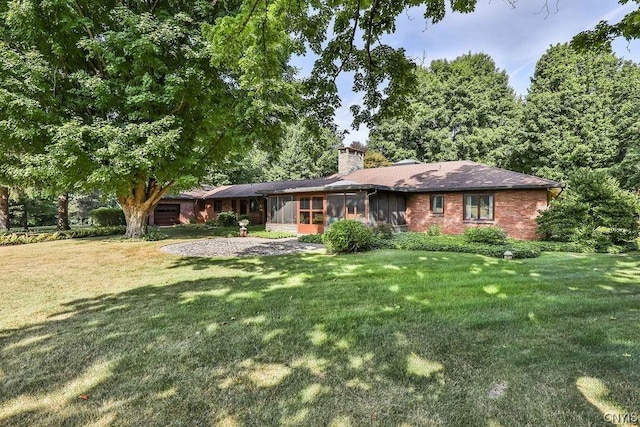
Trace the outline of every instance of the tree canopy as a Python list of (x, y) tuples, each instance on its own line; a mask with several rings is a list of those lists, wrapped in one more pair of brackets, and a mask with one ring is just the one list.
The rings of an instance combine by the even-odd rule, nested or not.
[[(615, 38), (622, 37), (627, 40), (631, 40), (640, 38), (640, 9), (636, 9), (627, 14), (619, 22), (600, 21), (595, 28), (585, 31), (575, 36), (572, 42), (572, 46), (587, 50), (607, 50), (611, 48), (611, 43)], [(640, 0), (619, 0), (618, 3), (622, 5), (633, 3), (640, 5)]]
[(406, 114), (400, 117), (378, 119), (370, 134), (369, 146), (393, 161), (411, 158), (421, 161), (442, 161), (464, 159), (493, 163), (496, 149), (510, 143), (512, 122), (517, 118), (519, 104), (508, 82), (508, 75), (496, 67), (494, 62), (488, 55), (468, 53), (453, 60), (434, 60), (428, 68), (416, 68), (417, 88), (407, 98)]
[[(242, 61), (225, 62), (224, 57), (232, 49), (215, 50), (222, 37), (214, 32), (213, 23), (239, 10), (209, 1), (181, 2), (60, 1), (5, 2), (2, 12), (2, 31), (8, 52), (16, 52), (24, 59), (34, 50), (33, 57), (44, 63), (51, 104), (51, 117), (36, 121), (47, 133), (46, 151), (30, 157), (31, 163), (48, 174), (58, 184), (68, 188), (101, 189), (115, 193), (127, 216), (129, 237), (143, 234), (147, 213), (178, 180), (199, 178), (211, 163), (224, 158), (225, 154), (251, 143), (269, 144), (280, 135), (280, 124), (290, 118), (297, 105), (295, 87), (287, 61), (290, 50), (280, 46), (289, 38), (255, 30), (250, 33), (258, 36), (256, 49)], [(24, 113), (8, 112), (6, 116), (13, 120)], [(29, 82), (34, 71), (29, 69), (23, 71)], [(28, 116), (36, 109), (27, 104)], [(36, 87), (42, 92), (47, 85), (40, 84)]]
[(341, 137), (330, 128), (323, 127), (311, 130), (302, 122), (286, 126), (282, 137), (277, 141), (278, 149), (274, 151), (263, 150), (258, 147), (254, 147), (231, 157), (223, 169), (215, 168), (204, 181), (217, 185), (222, 185), (271, 181), (297, 180), (317, 178), (337, 172), (337, 148), (342, 146)]
[(640, 118), (637, 102), (640, 89), (637, 85), (639, 69), (637, 64), (621, 62), (611, 51), (577, 51), (567, 44), (551, 46), (537, 63), (531, 86), (527, 95), (522, 119), (516, 131), (519, 143), (512, 146), (508, 166), (513, 169), (554, 179), (565, 180), (570, 172), (579, 168), (612, 168), (626, 158), (629, 149), (637, 146), (637, 135), (635, 128)]

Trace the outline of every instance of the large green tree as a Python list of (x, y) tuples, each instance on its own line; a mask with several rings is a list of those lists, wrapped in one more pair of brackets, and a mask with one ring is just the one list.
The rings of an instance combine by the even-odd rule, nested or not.
[[(224, 16), (238, 13), (241, 5), (205, 1), (185, 2), (45, 1), (7, 2), (2, 13), (3, 31), (7, 44), (17, 51), (36, 50), (52, 71), (56, 121), (46, 123), (50, 138), (46, 152), (33, 161), (59, 184), (69, 188), (102, 189), (115, 193), (127, 217), (127, 237), (144, 235), (147, 213), (180, 178), (200, 176), (208, 164), (248, 143), (273, 141), (279, 133), (279, 124), (291, 114), (295, 105), (295, 91), (286, 64), (290, 50), (287, 37), (280, 36), (279, 28), (257, 29), (258, 20), (248, 22), (247, 37), (257, 37), (255, 51), (245, 53), (244, 61), (226, 64), (220, 50), (230, 50), (215, 33), (213, 25)], [(213, 43), (205, 42), (203, 31), (207, 32)], [(284, 11), (269, 11), (282, 16)]]
[(342, 146), (341, 138), (330, 129), (324, 128), (314, 131), (310, 131), (302, 124), (288, 126), (283, 139), (281, 148), (265, 170), (265, 181), (272, 181), (310, 179), (326, 176), (337, 172), (337, 162), (338, 154), (337, 149)]
[(50, 122), (51, 118), (49, 112), (52, 99), (48, 76), (50, 72), (45, 61), (34, 49), (16, 50), (0, 39), (0, 232), (8, 230), (10, 226), (9, 213), (10, 187), (18, 185), (24, 186), (33, 181), (32, 173), (34, 169), (29, 167), (29, 156), (43, 152), (46, 141), (46, 130), (43, 125)]
[(618, 179), (624, 188), (640, 192), (640, 66), (634, 63), (624, 62), (618, 73), (613, 96), (616, 101), (615, 118), (615, 135), (619, 142), (618, 149), (618, 154), (611, 169), (612, 174)]
[[(380, 43), (381, 36), (394, 31), (396, 17), (410, 7), (423, 5), (425, 19), (433, 23), (445, 18), (446, 0), (381, 2), (264, 0), (228, 1), (156, 1), (22, 0), (0, 4), (0, 30), (7, 45), (20, 52), (36, 51), (48, 65), (55, 101), (55, 123), (46, 123), (50, 141), (36, 165), (49, 170), (60, 188), (101, 189), (115, 193), (127, 217), (127, 236), (143, 235), (147, 213), (167, 191), (181, 181), (196, 183), (210, 165), (224, 167), (226, 155), (259, 144), (268, 145), (276, 141), (286, 120), (296, 111), (299, 85), (293, 81), (288, 61), (292, 54), (316, 53), (319, 57), (309, 79), (302, 85), (306, 90), (302, 105), (320, 120), (330, 121), (339, 102), (334, 78), (342, 71), (354, 72), (354, 90), (365, 91), (365, 110), (356, 112), (356, 121), (371, 120), (370, 111), (390, 111), (410, 88), (413, 65), (402, 50)], [(451, 9), (460, 12), (472, 12), (477, 0), (450, 1)], [(385, 100), (385, 108), (376, 109)]]
[(278, 150), (267, 151), (255, 146), (227, 158), (227, 163), (224, 167), (212, 170), (209, 176), (205, 178), (205, 182), (217, 185), (308, 179), (326, 176), (337, 172), (337, 148), (342, 146), (341, 137), (332, 129), (325, 127), (306, 126), (303, 122), (287, 125), (281, 139), (277, 141)]
[(610, 51), (577, 51), (568, 45), (564, 44), (551, 47), (538, 62), (526, 100), (522, 121), (518, 131), (519, 143), (510, 147), (508, 166), (516, 170), (562, 180), (572, 171), (582, 167), (591, 168), (610, 168), (618, 164), (626, 156), (629, 146), (637, 140), (634, 124), (640, 119), (639, 111), (634, 102), (638, 97), (638, 90), (632, 86), (636, 83), (637, 64), (624, 64)]
[(496, 149), (511, 142), (513, 125), (517, 119), (519, 103), (508, 83), (508, 77), (505, 72), (498, 69), (492, 59), (486, 54), (469, 54), (451, 60), (433, 60), (428, 68), (417, 68), (416, 73), (418, 84), (413, 94), (409, 96), (406, 111), (402, 117), (384, 118), (376, 122), (370, 134), (369, 147), (382, 153), (391, 160), (396, 161), (406, 158), (414, 158), (421, 161), (441, 161), (465, 159), (491, 163), (495, 163)]

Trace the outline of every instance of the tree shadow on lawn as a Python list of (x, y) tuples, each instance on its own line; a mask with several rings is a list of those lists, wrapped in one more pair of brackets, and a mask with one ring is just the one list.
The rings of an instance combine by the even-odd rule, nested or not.
[[(162, 286), (147, 286), (120, 293), (69, 302), (64, 310), (45, 321), (17, 329), (0, 331), (0, 425), (86, 425), (90, 424), (165, 425), (207, 425), (212, 423), (246, 425), (413, 425), (483, 425), (491, 421), (509, 424), (541, 423), (546, 425), (597, 424), (602, 416), (576, 389), (576, 378), (586, 374), (637, 393), (637, 380), (625, 373), (632, 364), (625, 358), (613, 364), (605, 350), (608, 344), (600, 341), (591, 351), (582, 343), (563, 342), (568, 331), (541, 330), (539, 325), (519, 324), (517, 328), (488, 327), (466, 324), (455, 317), (443, 317), (399, 292), (386, 292), (388, 280), (369, 289), (352, 275), (358, 259), (303, 255), (270, 259), (223, 260), (183, 259), (176, 264), (208, 268), (233, 268), (245, 272), (243, 277), (214, 277)], [(546, 341), (548, 348), (528, 347), (527, 340), (541, 333), (559, 334)], [(328, 281), (329, 276), (344, 273), (355, 280)], [(581, 361), (572, 366), (570, 361), (579, 352), (583, 352)], [(488, 311), (495, 304), (487, 295)], [(597, 368), (604, 359), (607, 367)]]

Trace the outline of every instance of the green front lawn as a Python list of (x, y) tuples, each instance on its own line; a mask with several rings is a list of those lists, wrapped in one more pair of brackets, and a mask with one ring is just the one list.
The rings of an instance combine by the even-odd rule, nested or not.
[(355, 425), (451, 425), (490, 426), (537, 425), (605, 425), (604, 413), (638, 415), (640, 396), (640, 255), (545, 254), (535, 259), (507, 261), (477, 255), (384, 250), (349, 256), (308, 255), (222, 260), (177, 257), (159, 252), (158, 247), (178, 239), (155, 242), (118, 242), (103, 237), (0, 248), (4, 278), (0, 287), (0, 425)]

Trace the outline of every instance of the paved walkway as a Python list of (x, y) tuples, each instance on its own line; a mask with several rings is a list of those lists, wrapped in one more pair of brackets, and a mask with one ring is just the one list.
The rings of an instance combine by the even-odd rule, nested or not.
[(298, 242), (296, 238), (278, 239), (268, 239), (253, 237), (234, 237), (230, 238), (218, 238), (198, 240), (164, 246), (160, 248), (161, 251), (173, 254), (187, 256), (212, 257), (235, 257), (277, 255), (316, 251), (323, 251), (324, 246), (320, 244)]

